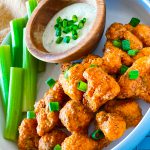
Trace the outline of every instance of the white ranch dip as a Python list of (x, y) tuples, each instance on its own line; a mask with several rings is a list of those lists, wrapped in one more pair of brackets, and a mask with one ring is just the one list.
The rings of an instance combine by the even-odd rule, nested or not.
[[(66, 51), (71, 48), (72, 48), (77, 45), (78, 45), (79, 42), (89, 34), (89, 30), (90, 30), (93, 24), (96, 17), (96, 9), (92, 6), (88, 4), (84, 3), (76, 3), (64, 8), (57, 13), (50, 21), (47, 26), (43, 34), (42, 41), (43, 39), (43, 45), (46, 50), (51, 53), (58, 53)], [(61, 44), (57, 44), (56, 41), (57, 38), (55, 34), (56, 30), (55, 32), (54, 26), (56, 23), (56, 19), (60, 16), (61, 18), (71, 20), (73, 15), (76, 15), (78, 18), (80, 20), (84, 18), (88, 19), (87, 20), (84, 26), (81, 30), (78, 30), (79, 37), (77, 40), (73, 40), (71, 37), (70, 43), (66, 43), (62, 42)], [(62, 34), (64, 35), (71, 36), (71, 33), (67, 33), (69, 34)]]

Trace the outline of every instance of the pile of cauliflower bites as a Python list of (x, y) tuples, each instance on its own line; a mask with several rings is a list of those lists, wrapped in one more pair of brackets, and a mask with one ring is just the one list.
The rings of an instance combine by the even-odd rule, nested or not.
[[(142, 118), (141, 110), (136, 100), (138, 98), (142, 99), (147, 102), (150, 102), (150, 27), (146, 25), (142, 24), (133, 25), (129, 24), (124, 25), (120, 23), (113, 23), (108, 29), (106, 33), (107, 40), (104, 49), (104, 56), (102, 57), (94, 55), (88, 55), (81, 63), (77, 64), (66, 63), (62, 65), (62, 71), (54, 86), (47, 91), (42, 99), (35, 104), (35, 111), (36, 118), (23, 120), (19, 128), (19, 133), (18, 146), (20, 150), (89, 150), (100, 150), (112, 142), (120, 138), (129, 127), (134, 127), (139, 123)], [(56, 111), (51, 111), (49, 107), (51, 102), (58, 102), (60, 109)], [(93, 132), (89, 134), (88, 130), (91, 123), (95, 122)]]

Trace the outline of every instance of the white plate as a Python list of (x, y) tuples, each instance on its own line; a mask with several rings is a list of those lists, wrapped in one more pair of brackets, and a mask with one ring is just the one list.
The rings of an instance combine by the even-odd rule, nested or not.
[[(107, 13), (106, 20), (106, 24), (105, 31), (110, 24), (114, 22), (128, 23), (132, 17), (138, 17), (143, 23), (148, 24), (149, 24), (150, 15), (149, 12), (150, 9), (143, 0), (106, 0)], [(110, 144), (105, 150), (111, 150), (109, 149), (120, 150), (131, 150), (148, 132), (149, 126), (147, 118), (148, 112), (145, 117), (141, 122), (136, 128), (131, 128), (126, 131), (123, 137), (122, 137), (118, 140)], [(56, 79), (58, 78), (59, 72), (59, 65), (52, 64), (48, 64), (47, 67), (46, 72), (39, 75), (38, 86), (38, 91), (37, 100), (38, 100), (42, 97), (46, 90), (48, 90), (48, 86), (45, 84), (45, 80), (50, 76), (54, 77)], [(0, 103), (0, 150), (16, 150), (17, 148), (16, 144), (7, 140), (3, 139), (2, 133), (4, 126), (4, 121), (3, 112), (1, 106), (1, 100)], [(94, 53), (97, 54), (102, 55), (102, 50), (104, 46), (105, 41), (105, 37), (104, 34), (101, 41), (98, 46), (98, 47)], [(142, 108), (142, 114), (145, 115), (145, 114), (149, 108), (150, 104), (144, 102), (139, 100), (140, 107)], [(141, 128), (147, 128), (147, 131), (143, 130), (143, 132), (141, 132)], [(135, 137), (135, 135), (139, 135), (139, 137)], [(146, 1), (148, 2), (148, 0), (144, 0)]]

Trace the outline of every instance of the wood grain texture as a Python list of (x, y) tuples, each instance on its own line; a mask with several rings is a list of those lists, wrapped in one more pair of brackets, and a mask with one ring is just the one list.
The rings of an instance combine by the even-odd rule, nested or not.
[[(33, 14), (27, 25), (26, 36), (27, 45), (29, 49), (30, 53), (39, 59), (47, 62), (51, 62), (55, 63), (66, 62), (78, 59), (92, 52), (101, 38), (104, 29), (105, 23), (105, 17), (106, 13), (105, 6), (105, 1), (103, 0), (53, 0), (44, 0), (40, 2), (38, 6), (33, 13)], [(96, 20), (95, 18), (93, 26), (87, 37), (81, 41), (78, 45), (72, 48), (65, 52), (54, 54), (47, 52), (42, 43), (42, 36), (45, 28), (48, 23), (53, 16), (60, 10), (69, 5), (77, 2), (81, 2), (88, 3), (93, 6), (94, 6), (97, 11)]]

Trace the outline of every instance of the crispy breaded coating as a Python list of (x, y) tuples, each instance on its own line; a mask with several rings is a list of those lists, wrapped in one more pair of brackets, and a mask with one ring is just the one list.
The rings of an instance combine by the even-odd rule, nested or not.
[(48, 108), (41, 108), (37, 114), (36, 113), (36, 118), (38, 123), (37, 130), (38, 135), (41, 136), (42, 136), (46, 133), (50, 131), (58, 124), (59, 120), (59, 113), (57, 112), (50, 112)]
[(133, 59), (125, 52), (118, 48), (114, 46), (113, 46), (112, 42), (108, 41), (107, 41), (105, 45), (105, 48), (104, 55), (102, 59), (103, 59), (103, 68), (105, 68), (104, 70), (110, 74), (113, 74), (118, 73), (122, 65), (123, 64), (128, 66), (132, 65), (133, 61)]
[(140, 122), (142, 118), (142, 114), (141, 109), (139, 106), (139, 104), (135, 101), (130, 99), (126, 99), (124, 100), (116, 100), (108, 101), (105, 105), (104, 110), (109, 113), (117, 113), (117, 114), (122, 116), (125, 119), (127, 128), (130, 127), (135, 126)]
[(145, 47), (139, 51), (137, 55), (132, 58), (135, 60), (136, 60), (142, 57), (146, 56), (150, 56), (150, 47)]
[(73, 133), (72, 135), (65, 139), (61, 146), (62, 150), (98, 150), (98, 143), (95, 141), (91, 139), (86, 135), (84, 135), (77, 133)]
[(65, 78), (64, 74), (60, 74), (59, 79), (60, 82), (62, 86), (65, 93), (66, 94), (72, 99), (75, 100), (79, 101), (82, 100), (83, 94), (83, 92), (79, 91), (77, 88), (78, 83), (80, 80), (85, 81), (85, 79), (83, 77), (83, 73), (85, 69), (83, 65), (81, 64), (76, 64), (76, 65), (72, 67), (67, 71), (68, 76), (69, 77)]
[(106, 37), (109, 41), (110, 40), (122, 39), (124, 35), (124, 33), (126, 30), (126, 28), (122, 25), (124, 24), (118, 23), (115, 23), (111, 24), (111, 26), (107, 29), (106, 33)]
[(21, 125), (19, 127), (19, 135), (18, 144), (19, 150), (38, 150), (38, 147), (39, 137), (36, 130), (37, 124), (37, 123), (36, 119), (24, 119), (21, 123)]
[(111, 142), (107, 139), (105, 137), (97, 141), (98, 143), (98, 149), (96, 150), (102, 150), (103, 148), (108, 146)]
[(55, 130), (57, 129), (53, 130), (49, 133), (47, 133), (43, 136), (40, 138), (39, 143), (39, 150), (53, 150), (53, 149), (57, 144), (61, 145), (61, 144), (65, 139), (67, 137), (66, 133), (62, 132), (64, 131), (59, 130)]
[(133, 26), (129, 24), (125, 24), (124, 26), (128, 31), (132, 32), (134, 28)]
[[(138, 97), (148, 102), (150, 102), (150, 58), (149, 56), (145, 56), (145, 57), (140, 58), (134, 62), (132, 66), (127, 70), (125, 74), (121, 76), (118, 83), (120, 86), (120, 92), (118, 96), (118, 98), (123, 98)], [(129, 79), (129, 72), (132, 70), (138, 70), (139, 73), (139, 77), (138, 78), (133, 80)]]
[(63, 72), (73, 65), (72, 63), (62, 63), (61, 66), (61, 71)]
[(124, 118), (115, 113), (107, 113), (103, 111), (100, 112), (96, 114), (96, 119), (99, 129), (101, 129), (102, 133), (103, 132), (105, 136), (109, 141), (113, 141), (119, 139), (124, 133), (126, 129), (126, 123), (124, 119), (122, 119)]
[(132, 31), (135, 36), (136, 36), (143, 42), (144, 46), (145, 46), (149, 47), (150, 45), (150, 27), (148, 25), (140, 24), (136, 26), (133, 30), (134, 31)]
[(83, 74), (84, 78), (87, 80), (88, 86), (86, 93), (84, 95), (84, 105), (90, 109), (91, 111), (95, 112), (105, 103), (109, 100), (111, 100), (115, 97), (117, 96), (120, 91), (120, 88), (118, 84), (113, 77), (112, 77), (105, 72), (99, 67), (93, 67), (95, 68), (90, 68), (86, 69), (84, 73)]
[(68, 131), (73, 132), (73, 131), (80, 132), (85, 131), (87, 128), (93, 116), (93, 113), (86, 109), (82, 103), (79, 101), (71, 100), (66, 103), (66, 104), (60, 111), (59, 117), (62, 123), (68, 130)]
[(124, 34), (124, 39), (131, 41), (130, 42), (130, 48), (133, 49), (139, 49), (139, 50), (143, 48), (143, 45), (141, 41), (133, 34), (129, 31), (125, 31)]

